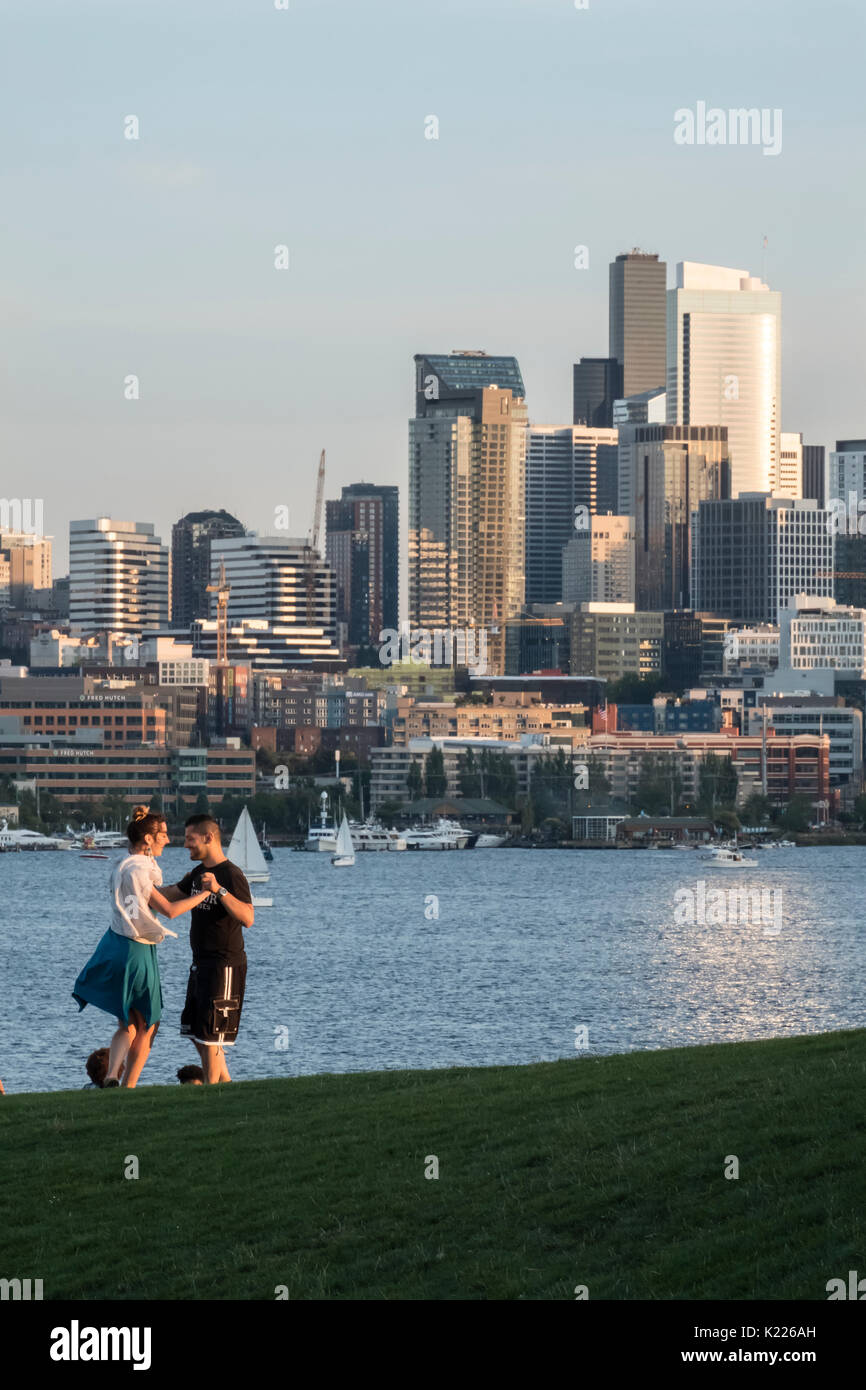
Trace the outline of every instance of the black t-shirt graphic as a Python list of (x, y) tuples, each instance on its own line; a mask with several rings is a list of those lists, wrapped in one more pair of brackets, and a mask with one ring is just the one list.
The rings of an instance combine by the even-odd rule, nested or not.
[[(243, 925), (229, 914), (220, 898), (212, 893), (203, 903), (191, 910), (190, 942), (194, 960), (213, 960), (228, 964), (237, 963), (245, 959)], [(177, 886), (183, 896), (190, 896), (201, 891), (201, 875), (210, 871), (222, 887), (241, 902), (252, 903), (249, 885), (242, 871), (230, 861), (226, 860), (209, 870), (203, 866), (197, 866), (180, 880)]]

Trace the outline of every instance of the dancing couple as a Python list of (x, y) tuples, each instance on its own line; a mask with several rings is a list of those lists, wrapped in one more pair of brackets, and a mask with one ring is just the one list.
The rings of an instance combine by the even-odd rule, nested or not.
[(162, 871), (156, 862), (169, 840), (165, 817), (139, 805), (127, 829), (131, 853), (114, 867), (111, 877), (111, 922), (93, 955), (77, 979), (72, 993), (82, 1010), (89, 1002), (117, 1018), (118, 1027), (111, 1041), (104, 1087), (135, 1087), (148, 1056), (162, 1014), (163, 1002), (156, 947), (173, 932), (157, 920), (155, 913), (172, 920), (190, 911), (193, 958), (180, 1032), (194, 1041), (202, 1060), (206, 1085), (230, 1080), (223, 1048), (235, 1042), (242, 1008), (246, 966), (242, 928), (252, 926), (254, 916), (249, 885), (241, 870), (227, 860), (222, 851), (219, 827), (208, 815), (191, 816), (185, 826), (185, 846), (197, 867), (176, 884), (162, 890)]

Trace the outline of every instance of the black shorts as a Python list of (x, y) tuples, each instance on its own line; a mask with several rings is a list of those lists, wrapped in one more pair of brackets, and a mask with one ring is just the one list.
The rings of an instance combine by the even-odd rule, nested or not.
[(186, 1036), (201, 1044), (217, 1046), (234, 1045), (238, 1032), (243, 1002), (247, 964), (245, 960), (231, 964), (207, 961), (194, 962), (190, 971), (185, 1005), (182, 1013), (180, 1029), (181, 1035)]

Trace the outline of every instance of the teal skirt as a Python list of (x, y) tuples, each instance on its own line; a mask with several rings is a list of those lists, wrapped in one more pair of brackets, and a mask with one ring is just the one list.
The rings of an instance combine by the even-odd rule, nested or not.
[(156, 946), (132, 940), (109, 929), (105, 933), (92, 956), (76, 980), (72, 993), (82, 1009), (89, 1003), (105, 1011), (125, 1023), (129, 1023), (130, 1010), (137, 1010), (148, 1026), (160, 1021), (163, 1001)]

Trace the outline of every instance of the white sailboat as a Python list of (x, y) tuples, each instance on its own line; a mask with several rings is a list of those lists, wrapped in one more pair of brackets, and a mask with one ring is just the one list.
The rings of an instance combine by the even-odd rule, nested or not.
[[(246, 807), (244, 807), (238, 820), (228, 849), (227, 858), (239, 867), (250, 883), (267, 883), (270, 876), (264, 856), (257, 838), (252, 820)], [(258, 897), (254, 895), (252, 900), (253, 906), (273, 906), (273, 898)]]
[(332, 866), (338, 867), (345, 866), (351, 866), (355, 864), (354, 846), (348, 820), (344, 813), (336, 841), (336, 852), (331, 859)]

